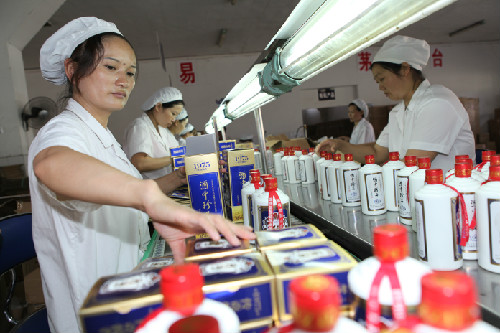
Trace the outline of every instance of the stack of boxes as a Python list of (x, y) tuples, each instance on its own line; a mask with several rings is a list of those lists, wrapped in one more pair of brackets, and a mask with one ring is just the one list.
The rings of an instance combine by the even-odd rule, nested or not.
[[(206, 298), (217, 300), (230, 306), (239, 315), (241, 332), (255, 332), (273, 325), (280, 326), (291, 319), (289, 296), (289, 284), (294, 278), (314, 274), (325, 274), (335, 277), (339, 283), (344, 312), (348, 314), (352, 311), (353, 297), (347, 286), (347, 275), (350, 269), (356, 265), (356, 260), (336, 244), (330, 241), (312, 225), (299, 225), (288, 229), (257, 232), (257, 248), (250, 247), (246, 241), (237, 247), (230, 246), (225, 240), (215, 241), (203, 238), (189, 241), (186, 252), (186, 261), (197, 262), (205, 281), (203, 289)], [(113, 330), (123, 332), (132, 332), (135, 328), (148, 313), (161, 306), (162, 296), (159, 287), (159, 271), (163, 264), (168, 266), (174, 262), (171, 256), (147, 259), (132, 272), (110, 277), (105, 277), (98, 280), (87, 297), (80, 311), (82, 326), (86, 332), (105, 332)]]

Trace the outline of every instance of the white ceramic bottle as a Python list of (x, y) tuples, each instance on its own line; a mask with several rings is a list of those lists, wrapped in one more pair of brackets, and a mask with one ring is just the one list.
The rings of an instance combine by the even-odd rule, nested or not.
[(325, 162), (325, 157), (328, 153), (325, 151), (321, 151), (320, 154), (320, 158), (316, 161), (315, 166), (316, 173), (317, 177), (316, 176), (316, 181), (318, 181), (318, 185), (321, 186), (321, 181), (320, 168), (321, 164)]
[(460, 238), (458, 219), (458, 196), (453, 190), (443, 185), (443, 171), (440, 169), (428, 169), (426, 172), (426, 184), (419, 190), (415, 194), (415, 210), (417, 221), (417, 233), (418, 253), (419, 259), (425, 262), (434, 270), (454, 270), (462, 267), (463, 263), (462, 253), (459, 244), (459, 236)]
[[(318, 181), (317, 174), (317, 161), (321, 158), (320, 155), (316, 154), (313, 150), (312, 155), (310, 151), (310, 153), (313, 158), (314, 167), (315, 173), (315, 181)], [(312, 147), (311, 149), (313, 149)]]
[(424, 186), (425, 182), (425, 170), (430, 169), (431, 161), (429, 157), (425, 157), (421, 158), (418, 158), (418, 169), (409, 176), (409, 194), (410, 206), (412, 217), (412, 230), (416, 232), (417, 230), (416, 226), (415, 207), (414, 201), (415, 199), (415, 194), (420, 188)]
[[(409, 247), (407, 231), (404, 226), (396, 224), (385, 224), (374, 228), (373, 236), (374, 256), (367, 258), (351, 269), (348, 275), (348, 286), (357, 299), (355, 313), (355, 321), (372, 327), (377, 325), (378, 321), (386, 327), (379, 327), (381, 333), (392, 326), (393, 320), (399, 320), (408, 313), (414, 313), (421, 300), (420, 283), (421, 277), (432, 270), (423, 263), (409, 257)], [(380, 309), (378, 318), (373, 310)], [(402, 309), (403, 305), (407, 309)]]
[(383, 165), (382, 169), (383, 175), (384, 184), (385, 198), (386, 207), (388, 211), (392, 211), (399, 212), (398, 203), (396, 193), (396, 175), (398, 171), (405, 167), (405, 163), (399, 160), (399, 152), (395, 151), (396, 152), (389, 152), (389, 161)]
[(204, 332), (216, 332), (227, 333), (240, 332), (240, 323), (237, 314), (228, 306), (221, 302), (205, 298), (202, 289), (204, 282), (203, 276), (201, 276), (199, 265), (192, 263), (168, 266), (160, 271), (160, 288), (163, 295), (162, 307), (148, 315), (145, 319), (136, 329), (135, 333), (176, 332), (176, 327), (183, 326), (191, 326), (194, 332), (202, 327)]
[(291, 184), (296, 184), (301, 183), (300, 174), (300, 170), (297, 169), (300, 168), (299, 160), (296, 154), (295, 155), (296, 151), (292, 150), (291, 150), (289, 154), (287, 161), (286, 159), (287, 169), (287, 174), (288, 182)]
[(341, 159), (341, 154), (333, 154), (333, 161), (328, 167), (328, 174), (330, 193), (330, 198), (333, 203), (342, 203), (341, 190), (340, 170), (340, 166), (344, 163)]
[(463, 333), (498, 333), (500, 331), (492, 326), (480, 320), (480, 310), (477, 304), (477, 293), (474, 281), (471, 277), (462, 272), (433, 272), (423, 276), (421, 282), (422, 300), (418, 310), (421, 323), (415, 326), (413, 330), (416, 333), (444, 333), (448, 332)]
[(386, 213), (385, 201), (383, 175), (381, 167), (375, 163), (374, 155), (365, 155), (365, 165), (359, 169), (359, 182), (362, 212), (367, 215), (378, 215)]
[(241, 199), (242, 197), (242, 204), (244, 225), (249, 226), (253, 229), (254, 227), (253, 216), (251, 195), (260, 188), (260, 173), (258, 169), (251, 169), (249, 173), (250, 173), (250, 182), (248, 182), (243, 185)]
[[(461, 232), (461, 237), (460, 241), (463, 259), (468, 260), (477, 260), (477, 242), (476, 215), (475, 193), (482, 184), (476, 180), (471, 178), (471, 165), (464, 163), (455, 163), (455, 177), (450, 181), (445, 183), (449, 186), (453, 188), (460, 193), (459, 200), (463, 200), (459, 206), (458, 219)], [(464, 236), (464, 228), (467, 228), (469, 234)], [(464, 214), (463, 209), (465, 205), (466, 214)]]
[(476, 192), (476, 204), (478, 247), (478, 265), (491, 272), (500, 273), (500, 164), (489, 168), (490, 175), (487, 183), (483, 184)]
[(361, 206), (361, 201), (359, 185), (358, 172), (360, 165), (358, 162), (353, 161), (353, 157), (352, 154), (345, 154), (344, 156), (345, 162), (340, 166), (341, 184), (341, 188), (342, 206)]
[[(284, 229), (290, 227), (289, 219), (290, 209), (290, 199), (284, 192), (277, 188), (277, 179), (273, 177), (265, 178), (265, 187), (264, 191), (258, 194), (255, 200), (255, 205), (256, 209), (254, 213), (255, 231)], [(269, 211), (273, 214), (269, 217)]]
[(307, 154), (307, 150), (302, 150), (302, 154), (299, 158), (300, 168), (301, 172), (300, 176), (301, 182), (303, 185), (308, 184), (314, 184), (315, 182), (315, 178), (314, 165), (313, 158), (311, 155)]
[[(482, 167), (480, 172), (482, 177), (485, 179), (483, 180), (487, 180), (489, 176), (489, 170), (490, 166), (500, 165), (500, 155), (492, 155), (489, 157), (489, 161), (485, 163), (486, 164)], [(479, 174), (479, 171), (477, 170), (473, 170), (473, 173), (478, 172)]]
[(283, 171), (282, 164), (281, 160), (284, 155), (284, 154), (282, 149), (278, 149), (273, 155), (274, 175), (276, 176), (280, 175), (279, 176), (283, 175)]
[(333, 164), (333, 155), (329, 153), (325, 155), (325, 160), (320, 166), (320, 174), (321, 180), (320, 193), (322, 193), (322, 198), (325, 200), (330, 200), (331, 198), (331, 191), (329, 181), (328, 167)]
[(418, 169), (417, 164), (417, 160), (416, 156), (404, 156), (405, 163), (405, 167), (398, 171), (396, 181), (398, 204), (399, 214), (400, 218), (400, 222), (407, 225), (411, 225), (412, 221), (411, 208), (409, 198), (409, 176)]
[(281, 160), (283, 176), (283, 181), (286, 183), (290, 182), (289, 181), (289, 173), (287, 160), (289, 159), (290, 155), (290, 150), (287, 148), (285, 148), (284, 153), (284, 155)]
[(348, 332), (351, 333), (367, 333), (368, 331), (358, 323), (341, 315), (340, 306), (340, 290), (336, 279), (327, 275), (309, 275), (293, 279), (289, 286), (290, 304), (293, 319), (291, 324), (280, 328), (274, 328), (269, 331), (271, 333), (288, 332), (286, 333), (307, 333), (311, 332), (338, 333)]
[(481, 155), (482, 159), (482, 162), (475, 166), (474, 171), (480, 172), (483, 176), (483, 178), (488, 179), (489, 175), (489, 168), (492, 156), (495, 155), (495, 151), (491, 150), (484, 150), (486, 151), (482, 151)]

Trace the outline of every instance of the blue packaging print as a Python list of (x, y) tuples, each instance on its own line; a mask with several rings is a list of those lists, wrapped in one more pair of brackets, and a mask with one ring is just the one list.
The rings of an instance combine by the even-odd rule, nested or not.
[(218, 172), (213, 172), (209, 173), (188, 175), (189, 190), (192, 208), (197, 211), (202, 212), (209, 212), (222, 215), (223, 212), (221, 196), (221, 190), (219, 184), (219, 176)]
[(236, 141), (234, 140), (228, 140), (224, 141), (220, 141), (219, 144), (219, 151), (222, 151), (231, 149), (235, 149), (236, 147)]
[(231, 167), (230, 173), (231, 175), (231, 192), (232, 206), (238, 206), (242, 205), (242, 200), (241, 193), (243, 186), (243, 184), (249, 180), (249, 173), (252, 168), (253, 170), (253, 164), (251, 165), (239, 166)]
[[(268, 229), (268, 225), (269, 221), (268, 217), (269, 213), (267, 206), (258, 206), (258, 216), (260, 217), (259, 221), (259, 225), (256, 225), (254, 230), (258, 230), (267, 231)], [(283, 221), (283, 227), (286, 228), (290, 227), (288, 215), (289, 209), (289, 203), (282, 206), (284, 220)], [(275, 204), (274, 206), (273, 217), (273, 225), (274, 229), (279, 229), (279, 212)]]
[(170, 155), (171, 157), (184, 156), (186, 152), (186, 147), (184, 146), (178, 146), (180, 147), (176, 147), (170, 148)]
[(180, 168), (185, 166), (185, 162), (184, 157), (176, 157), (171, 160), (173, 160), (173, 164), (174, 170), (176, 170)]

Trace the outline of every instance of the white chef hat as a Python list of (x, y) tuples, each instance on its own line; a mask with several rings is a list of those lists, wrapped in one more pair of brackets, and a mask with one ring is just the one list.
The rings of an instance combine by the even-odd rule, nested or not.
[(179, 135), (181, 136), (186, 134), (194, 130), (194, 126), (192, 124), (188, 123), (185, 128)]
[(78, 45), (82, 43), (89, 38), (98, 34), (109, 32), (116, 33), (122, 35), (114, 24), (95, 17), (81, 17), (71, 21), (58, 30), (50, 37), (45, 41), (40, 50), (40, 67), (43, 77), (47, 80), (57, 85), (64, 85), (67, 81), (64, 65), (64, 61), (69, 58)]
[(178, 100), (182, 100), (182, 94), (177, 88), (171, 87), (163, 87), (158, 90), (150, 97), (146, 100), (142, 106), (142, 110), (145, 111), (149, 110), (154, 107), (158, 103), (167, 103), (172, 102)]
[(389, 62), (399, 64), (406, 62), (412, 67), (420, 71), (421, 71), (423, 67), (427, 65), (428, 60), (430, 56), (430, 45), (424, 40), (398, 35), (386, 41), (382, 47), (375, 56), (373, 62)]
[(364, 112), (364, 118), (368, 118), (369, 113), (369, 109), (367, 103), (362, 99), (356, 99), (352, 101), (351, 102), (351, 103), (356, 105), (360, 110)]
[(180, 112), (176, 118), (176, 120), (182, 120), (188, 117), (188, 113), (186, 109), (184, 107), (181, 112)]

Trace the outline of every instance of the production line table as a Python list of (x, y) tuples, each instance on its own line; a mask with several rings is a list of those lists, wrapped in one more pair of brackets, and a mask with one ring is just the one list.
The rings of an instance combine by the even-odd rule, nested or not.
[[(360, 207), (347, 207), (324, 200), (320, 196), (317, 183), (305, 185), (284, 183), (278, 175), (278, 187), (288, 195), (291, 201), (291, 214), (296, 218), (306, 223), (315, 225), (328, 238), (338, 244), (360, 260), (363, 260), (373, 255), (372, 247), (373, 237), (373, 230), (376, 226), (391, 223), (397, 223), (403, 225), (407, 229), (410, 246), (410, 256), (418, 259), (416, 231), (415, 233), (412, 228), (399, 222), (399, 216), (397, 212), (388, 212), (382, 215), (372, 216), (363, 214)], [(464, 265), (462, 270), (475, 279), (478, 290), (480, 307), (483, 320), (500, 329), (500, 274), (490, 272), (479, 267), (477, 261), (464, 260)]]

